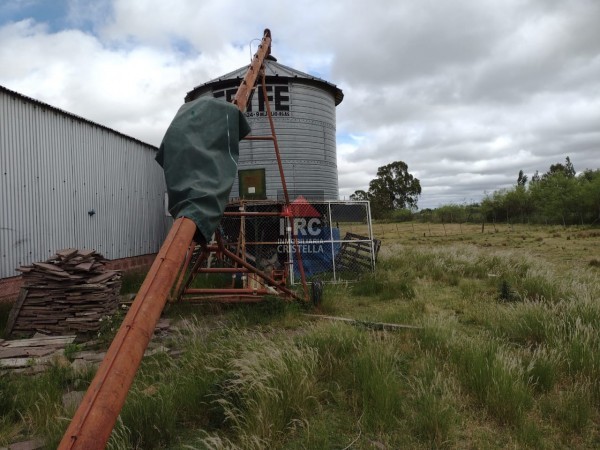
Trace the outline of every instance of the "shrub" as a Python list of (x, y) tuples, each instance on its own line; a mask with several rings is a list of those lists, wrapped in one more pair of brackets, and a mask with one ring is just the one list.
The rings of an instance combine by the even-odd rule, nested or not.
[(498, 301), (509, 302), (513, 301), (517, 299), (517, 297), (513, 291), (508, 281), (506, 280), (502, 280), (499, 286), (498, 291)]

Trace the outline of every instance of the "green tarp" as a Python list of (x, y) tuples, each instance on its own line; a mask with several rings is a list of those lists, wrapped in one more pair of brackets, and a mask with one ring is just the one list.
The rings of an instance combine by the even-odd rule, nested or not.
[(186, 217), (193, 220), (206, 241), (209, 241), (220, 221), (227, 203), (231, 189), (237, 173), (237, 165), (239, 153), (239, 141), (250, 132), (250, 128), (243, 114), (232, 104), (209, 97), (202, 97), (194, 101), (182, 105), (166, 132), (155, 160), (163, 167), (166, 181), (169, 203), (169, 211), (173, 217)]

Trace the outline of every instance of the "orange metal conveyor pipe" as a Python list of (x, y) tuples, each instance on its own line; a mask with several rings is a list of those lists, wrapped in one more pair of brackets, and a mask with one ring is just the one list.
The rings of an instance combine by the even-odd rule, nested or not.
[(58, 448), (62, 450), (71, 449), (82, 449), (89, 450), (105, 448), (118, 416), (124, 404), (128, 392), (165, 304), (171, 288), (175, 282), (181, 265), (192, 242), (196, 229), (195, 222), (186, 218), (178, 218), (174, 223), (132, 305), (83, 399)]
[[(118, 416), (124, 404), (128, 392), (166, 302), (171, 289), (175, 284), (180, 270), (197, 229), (193, 221), (183, 217), (176, 220), (109, 349), (57, 449), (97, 450), (105, 448)], [(271, 39), (270, 31), (266, 29), (260, 46), (237, 92), (233, 102), (243, 113), (246, 109), (248, 100), (265, 57), (270, 53)]]

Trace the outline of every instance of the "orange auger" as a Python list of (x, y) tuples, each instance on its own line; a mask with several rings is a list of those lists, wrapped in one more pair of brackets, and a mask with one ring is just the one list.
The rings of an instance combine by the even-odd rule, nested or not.
[[(124, 403), (128, 392), (171, 290), (175, 284), (187, 254), (193, 247), (193, 242), (197, 227), (192, 220), (182, 217), (175, 221), (132, 305), (122, 324), (59, 445), (60, 450), (72, 449), (91, 450), (104, 449)], [(246, 109), (251, 92), (254, 87), (265, 57), (270, 53), (271, 38), (270, 31), (267, 29), (245, 77), (240, 86), (233, 102), (243, 113)]]
[(188, 218), (177, 218), (136, 297), (69, 426), (58, 448), (63, 449), (104, 449), (126, 398), (128, 392), (163, 309), (172, 286), (175, 282), (181, 265), (192, 244), (196, 228), (195, 223)]

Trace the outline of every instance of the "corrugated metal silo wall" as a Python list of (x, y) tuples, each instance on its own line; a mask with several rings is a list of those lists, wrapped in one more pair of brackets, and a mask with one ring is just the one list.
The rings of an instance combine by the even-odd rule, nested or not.
[[(322, 191), (324, 199), (338, 199), (338, 180), (336, 146), (336, 121), (335, 100), (332, 93), (314, 85), (290, 81), (285, 83), (268, 84), (270, 101), (288, 189), (293, 194), (308, 192)], [(242, 141), (240, 148), (239, 170), (265, 168), (267, 196), (274, 199), (280, 198), (281, 184), (273, 143), (269, 141)], [(263, 101), (263, 96), (260, 92), (253, 96), (252, 106), (246, 115), (252, 128), (252, 135), (271, 135)], [(239, 197), (238, 179), (231, 189), (231, 197)], [(215, 90), (212, 94), (218, 97), (222, 97), (222, 91)]]
[[(20, 265), (46, 259), (59, 249), (70, 247), (93, 248), (109, 259), (122, 258), (158, 252), (171, 223), (164, 213), (164, 178), (161, 169), (154, 160), (155, 152), (150, 146), (54, 110), (0, 91), (0, 278), (18, 275), (14, 269)], [(88, 210), (96, 213), (90, 217)]]

